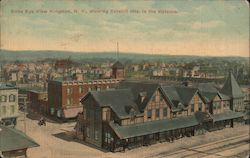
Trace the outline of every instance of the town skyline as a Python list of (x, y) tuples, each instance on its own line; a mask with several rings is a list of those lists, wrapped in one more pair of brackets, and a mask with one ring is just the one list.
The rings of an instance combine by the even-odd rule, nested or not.
[[(162, 1), (139, 1), (135, 2), (129, 1), (125, 2), (119, 1), (105, 1), (96, 3), (88, 1), (84, 2), (76, 1), (66, 1), (63, 4), (58, 1), (29, 1), (21, 2), (13, 0), (13, 1), (1, 1), (1, 49), (14, 50), (48, 50), (63, 51), (86, 52), (116, 52), (116, 43), (119, 42), (119, 48), (120, 52), (153, 54), (180, 55), (215, 56), (236, 56), (249, 57), (249, 18), (248, 16), (249, 8), (246, 1), (215, 1), (202, 3), (198, 1), (186, 1), (191, 5), (184, 5), (179, 1), (170, 1), (166, 3)], [(116, 10), (121, 12), (111, 14), (111, 10)], [(72, 11), (73, 13), (67, 13), (67, 11)], [(147, 13), (142, 13), (143, 9)], [(76, 9), (77, 13), (74, 13)]]

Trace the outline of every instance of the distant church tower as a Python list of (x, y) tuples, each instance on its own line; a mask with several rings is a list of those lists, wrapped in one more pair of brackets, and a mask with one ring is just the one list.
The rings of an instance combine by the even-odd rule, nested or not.
[(124, 66), (119, 60), (119, 46), (117, 42), (117, 61), (113, 64), (112, 69), (112, 77), (118, 79), (124, 79), (125, 74), (124, 70)]

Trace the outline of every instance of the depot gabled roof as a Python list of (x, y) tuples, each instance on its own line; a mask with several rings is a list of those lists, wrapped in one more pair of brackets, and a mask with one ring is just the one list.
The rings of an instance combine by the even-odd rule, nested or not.
[(196, 88), (181, 86), (161, 86), (162, 90), (163, 90), (163, 94), (167, 97), (170, 103), (172, 109), (175, 110), (180, 110), (184, 108), (185, 108), (185, 106), (189, 104), (189, 103), (192, 99), (194, 95), (198, 92), (198, 89)]
[(134, 100), (135, 100), (130, 89), (108, 89), (110, 90), (95, 91), (91, 91), (81, 99), (82, 104), (84, 101), (88, 96), (92, 96), (94, 100), (98, 103), (98, 106), (103, 107), (110, 107), (116, 114), (119, 118), (130, 116), (130, 110), (133, 109), (137, 115), (138, 114), (140, 113), (137, 105)]

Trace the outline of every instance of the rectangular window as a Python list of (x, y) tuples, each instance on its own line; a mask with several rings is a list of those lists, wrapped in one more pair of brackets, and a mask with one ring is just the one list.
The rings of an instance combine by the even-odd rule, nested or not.
[(218, 109), (221, 109), (221, 104), (222, 103), (218, 102)]
[(67, 105), (70, 105), (71, 103), (71, 102), (70, 98), (67, 98)]
[(5, 115), (6, 115), (6, 106), (2, 106), (2, 114)]
[(11, 113), (12, 115), (15, 114), (15, 106), (13, 104), (11, 107)]
[(2, 95), (0, 99), (2, 103), (3, 102), (7, 102), (7, 96), (3, 95)]
[(105, 137), (104, 142), (107, 143), (108, 141), (108, 134), (109, 133), (105, 132)]
[(99, 139), (98, 134), (98, 130), (95, 130), (95, 140), (98, 140)]
[(107, 133), (108, 143), (112, 142), (111, 141), (111, 137), (110, 133)]
[(67, 89), (67, 94), (72, 94), (72, 89), (73, 88), (69, 87)]
[(101, 111), (96, 110), (94, 113), (94, 118), (95, 120), (99, 120), (100, 116), (99, 118), (100, 112)]
[(191, 104), (191, 112), (194, 112), (194, 104)]
[(160, 114), (160, 110), (158, 108), (157, 110), (156, 108), (155, 113), (156, 118), (159, 118)]
[(84, 131), (84, 126), (82, 125), (80, 125), (80, 132), (83, 133)]
[(106, 119), (107, 113), (106, 115), (107, 111), (104, 109), (103, 108), (102, 116), (102, 120), (105, 121), (106, 121), (107, 117)]
[(217, 102), (214, 102), (213, 105), (213, 110), (216, 110), (217, 106)]
[(87, 137), (90, 137), (90, 134), (89, 127), (86, 127), (86, 133)]
[(87, 115), (86, 117), (87, 113), (86, 115), (86, 109), (84, 109), (83, 112), (83, 117), (85, 121), (86, 119)]
[(152, 115), (152, 110), (148, 110), (147, 113), (147, 118), (150, 119), (151, 119)]
[(197, 110), (202, 111), (202, 103), (199, 103), (198, 106), (199, 109)]
[(166, 109), (165, 107), (163, 110), (163, 116), (166, 117), (167, 117), (168, 111), (167, 107)]
[(79, 88), (79, 93), (83, 93), (84, 88), (81, 86)]

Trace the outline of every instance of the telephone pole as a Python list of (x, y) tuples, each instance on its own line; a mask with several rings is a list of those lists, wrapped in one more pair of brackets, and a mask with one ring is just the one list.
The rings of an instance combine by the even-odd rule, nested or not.
[(119, 59), (119, 43), (117, 41), (117, 62)]

